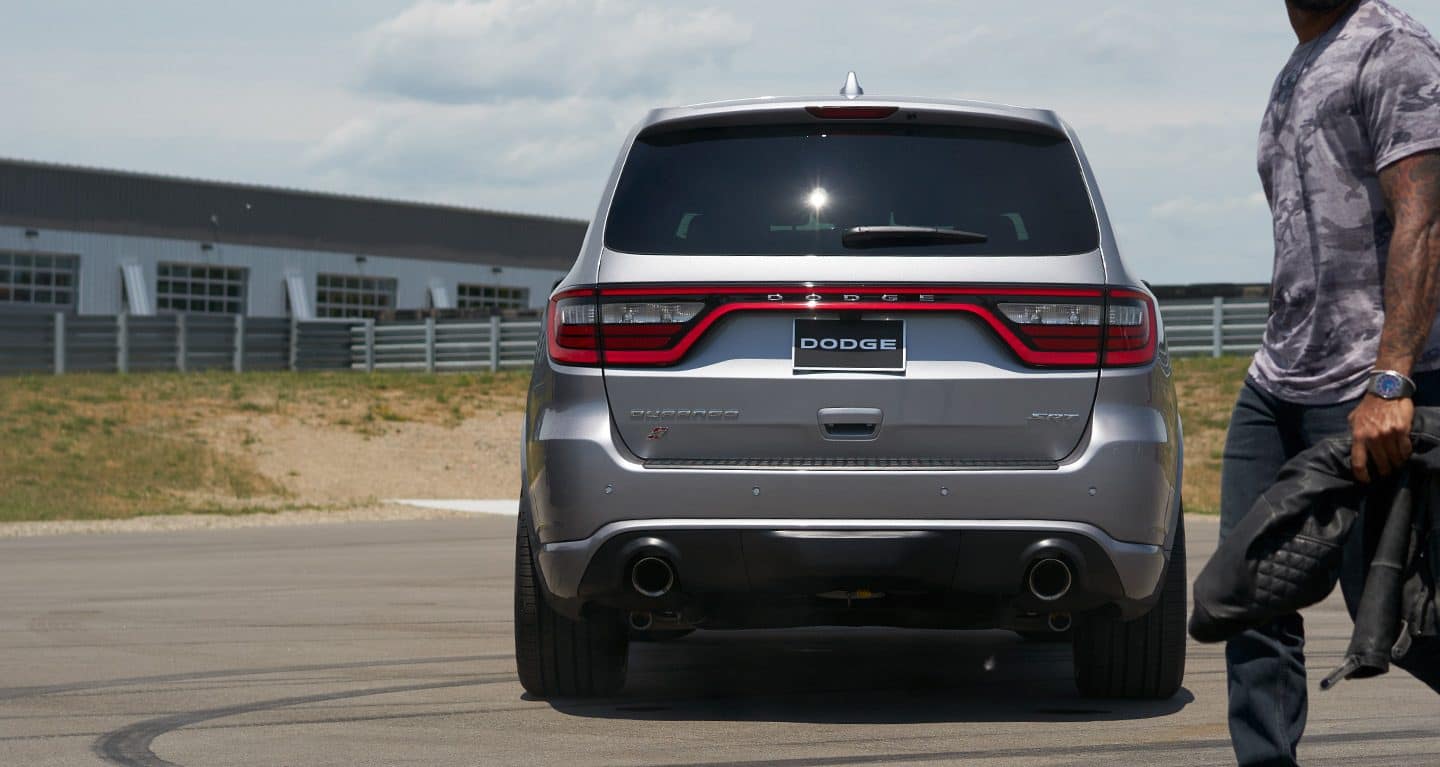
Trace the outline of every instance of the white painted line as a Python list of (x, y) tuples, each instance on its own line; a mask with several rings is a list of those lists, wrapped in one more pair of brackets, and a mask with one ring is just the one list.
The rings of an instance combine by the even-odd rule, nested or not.
[(414, 507), (458, 512), (512, 516), (518, 516), (518, 500), (509, 499), (499, 500), (472, 500), (458, 499), (454, 500), (436, 499), (395, 499), (390, 502)]

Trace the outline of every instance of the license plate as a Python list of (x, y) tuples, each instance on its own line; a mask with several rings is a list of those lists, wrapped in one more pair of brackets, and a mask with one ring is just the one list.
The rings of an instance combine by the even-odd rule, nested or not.
[(793, 366), (796, 371), (856, 371), (903, 372), (906, 364), (904, 320), (832, 320), (798, 319), (794, 321)]

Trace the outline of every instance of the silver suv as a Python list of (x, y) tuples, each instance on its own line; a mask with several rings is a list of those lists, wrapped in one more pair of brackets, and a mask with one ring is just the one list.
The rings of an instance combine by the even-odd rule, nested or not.
[(537, 697), (604, 695), (623, 687), (629, 641), (674, 638), (694, 629), (743, 629), (826, 625), (1012, 629), (1025, 635), (1073, 641), (1076, 685), (1090, 696), (1164, 698), (1178, 691), (1184, 670), (1185, 554), (1181, 502), (1181, 427), (1156, 300), (1123, 264), (1091, 170), (1072, 131), (1053, 112), (970, 102), (862, 97), (852, 81), (840, 98), (748, 100), (652, 111), (628, 137), (575, 265), (550, 298), (526, 410), (515, 590), (516, 655), (521, 683)]

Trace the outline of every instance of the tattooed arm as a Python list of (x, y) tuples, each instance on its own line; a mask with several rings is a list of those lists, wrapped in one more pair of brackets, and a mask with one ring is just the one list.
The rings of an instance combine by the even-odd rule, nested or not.
[[(1422, 353), (1440, 307), (1440, 152), (1430, 150), (1402, 159), (1381, 171), (1380, 181), (1395, 228), (1390, 246), (1384, 284), (1385, 319), (1376, 368), (1411, 375), (1416, 358)], [(1389, 475), (1409, 458), (1412, 448), (1409, 437), (1415, 407), (1410, 399), (1387, 401), (1368, 394), (1349, 417), (1354, 441), (1352, 463), (1355, 474), (1362, 482), (1370, 482), (1370, 463), (1375, 465), (1381, 475)]]

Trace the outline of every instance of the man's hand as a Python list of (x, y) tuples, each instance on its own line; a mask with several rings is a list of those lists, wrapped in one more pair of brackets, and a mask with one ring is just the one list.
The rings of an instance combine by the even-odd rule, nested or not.
[[(1375, 369), (1394, 370), (1409, 375), (1431, 332), (1440, 304), (1440, 151), (1430, 150), (1405, 157), (1380, 171), (1379, 178), (1389, 214), (1395, 227), (1388, 254), (1384, 286), (1385, 319)], [(1382, 476), (1387, 476), (1407, 462), (1413, 450), (1409, 435), (1414, 415), (1414, 404), (1410, 399), (1388, 400), (1367, 394), (1349, 417), (1353, 441), (1352, 466), (1356, 479), (1369, 484), (1371, 462)]]
[(1413, 449), (1410, 436), (1416, 407), (1410, 399), (1385, 400), (1374, 395), (1366, 395), (1349, 417), (1353, 441), (1351, 461), (1355, 477), (1362, 483), (1371, 483), (1370, 463), (1373, 463), (1380, 476), (1387, 476), (1401, 468), (1410, 457)]

